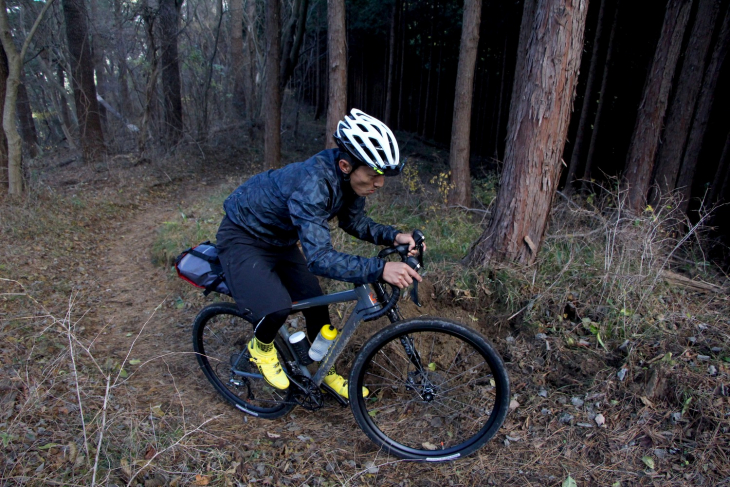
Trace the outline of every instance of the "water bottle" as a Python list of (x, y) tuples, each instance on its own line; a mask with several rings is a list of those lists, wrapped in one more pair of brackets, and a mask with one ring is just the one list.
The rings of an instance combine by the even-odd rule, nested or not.
[(324, 356), (337, 335), (338, 331), (331, 325), (324, 325), (309, 349), (309, 357), (315, 361), (321, 361)]
[(308, 356), (309, 348), (309, 344), (306, 335), (303, 331), (299, 331), (294, 333), (289, 337), (289, 341), (294, 349), (299, 360), (300, 364), (305, 366), (310, 364), (314, 361)]

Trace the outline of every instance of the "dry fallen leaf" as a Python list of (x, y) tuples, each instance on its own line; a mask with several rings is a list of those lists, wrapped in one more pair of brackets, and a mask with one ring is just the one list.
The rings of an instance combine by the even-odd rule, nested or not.
[(209, 485), (210, 481), (210, 477), (198, 474), (195, 477), (194, 485), (199, 486), (205, 486)]
[(281, 435), (269, 432), (267, 432), (267, 436), (270, 438), (280, 438)]

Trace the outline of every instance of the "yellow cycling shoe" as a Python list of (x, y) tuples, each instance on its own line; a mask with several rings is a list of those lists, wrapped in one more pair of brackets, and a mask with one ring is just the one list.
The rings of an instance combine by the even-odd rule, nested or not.
[(263, 344), (254, 337), (249, 343), (247, 347), (251, 357), (249, 360), (257, 365), (260, 372), (268, 383), (275, 388), (280, 389), (287, 389), (290, 384), (289, 380), (282, 369), (275, 349), (272, 344)]
[[(346, 380), (340, 375), (335, 372), (334, 368), (324, 377), (324, 383), (332, 389), (339, 395), (345, 398), (345, 399), (349, 399), (348, 386), (348, 381)], [(369, 391), (366, 387), (362, 387), (362, 396), (367, 398)]]

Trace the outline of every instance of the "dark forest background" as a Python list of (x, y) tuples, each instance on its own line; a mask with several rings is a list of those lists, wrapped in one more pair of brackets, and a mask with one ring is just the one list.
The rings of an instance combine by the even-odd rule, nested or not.
[[(28, 40), (17, 91), (17, 120), (26, 160), (63, 147), (79, 151), (89, 161), (119, 153), (135, 153), (142, 159), (185, 143), (206, 141), (214, 131), (237, 123), (259, 143), (263, 141), (266, 96), (273, 84), (266, 77), (267, 52), (266, 1), (192, 1), (58, 0), (51, 4), (24, 0), (3, 1), (8, 17), (7, 31), (17, 51)], [(670, 116), (687, 118), (693, 111), (672, 115), (671, 104), (678, 96), (681, 67), (693, 56), (688, 54), (694, 25), (713, 8), (703, 66), (707, 66), (714, 51), (728, 50), (722, 26), (728, 15), (728, 1), (683, 1), (651, 0), (634, 4), (612, 0), (589, 2), (580, 70), (564, 152), (560, 188), (570, 195), (577, 188), (590, 195), (623, 175), (639, 111), (664, 24), (673, 3), (689, 10), (679, 56), (673, 75), (667, 110), (660, 119), (666, 125)], [(447, 150), (451, 139), (464, 3), (445, 0), (345, 1), (347, 73), (347, 109), (355, 107), (382, 119), (401, 132), (406, 156), (411, 137)], [(524, 2), (482, 1), (478, 48), (473, 83), (470, 162), (471, 177), (480, 178), (501, 168), (504, 157)], [(328, 98), (327, 2), (323, 0), (288, 0), (279, 4), (280, 83), (285, 102), (293, 100), (316, 119), (326, 117)], [(688, 217), (696, 222), (698, 212), (728, 199), (728, 150), (729, 66), (721, 51), (719, 69), (693, 83), (706, 83), (709, 75), (716, 81), (709, 118), (692, 178)], [(29, 34), (44, 5), (48, 8), (32, 38)], [(712, 222), (720, 227), (728, 212), (721, 207)], [(3, 193), (7, 187), (7, 171), (1, 172)]]

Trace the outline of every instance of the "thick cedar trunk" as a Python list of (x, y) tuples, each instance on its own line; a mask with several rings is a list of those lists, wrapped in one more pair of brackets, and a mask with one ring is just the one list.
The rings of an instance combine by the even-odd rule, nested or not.
[(171, 147), (177, 144), (182, 139), (183, 123), (181, 85), (178, 50), (178, 37), (180, 10), (183, 0), (160, 0), (158, 18), (160, 34), (162, 86), (164, 109), (164, 122), (163, 139), (166, 146)]
[(545, 233), (549, 213), (560, 175), (562, 154), (566, 138), (579, 69), (587, 9), (587, 0), (526, 0), (524, 8), (511, 108), (509, 118), (504, 168), (492, 219), (489, 226), (475, 244), (466, 260), (469, 265), (487, 265), (490, 260), (512, 260), (528, 264), (534, 262)]
[(30, 102), (25, 84), (21, 82), (18, 86), (17, 105), (20, 133), (28, 154), (33, 158), (37, 157), (39, 150), (37, 133), (33, 118)]
[(705, 71), (692, 123), (692, 127), (688, 137), (686, 149), (677, 181), (677, 187), (682, 195), (679, 210), (686, 213), (691, 195), (692, 184), (715, 96), (715, 92), (722, 65), (730, 45), (730, 8), (726, 12), (709, 64)]
[(77, 116), (79, 120), (80, 138), (83, 157), (86, 162), (90, 162), (105, 153), (104, 140), (96, 93), (96, 87), (94, 82), (93, 63), (88, 29), (86, 8), (83, 0), (63, 0), (63, 10), (66, 23), (66, 30), (69, 52), (71, 56), (74, 96)]
[(719, 6), (719, 0), (700, 0), (689, 42), (685, 51), (683, 63), (674, 97), (668, 110), (662, 143), (658, 150), (654, 180), (656, 185), (652, 202), (674, 190), (688, 135), (692, 118), (697, 101), (704, 71), (706, 59)]
[(597, 25), (592, 50), (581, 111), (575, 142), (571, 156), (570, 162), (566, 176), (564, 192), (568, 197), (574, 192), (573, 181), (579, 162), (582, 152), (590, 109), (593, 104), (593, 88), (597, 71), (599, 50), (601, 39), (605, 7), (606, 0), (601, 0), (598, 17)]
[(602, 114), (607, 96), (607, 85), (610, 66), (613, 50), (615, 35), (616, 34), (620, 0), (618, 0), (615, 7), (614, 18), (612, 23), (602, 77), (601, 85), (599, 93), (599, 100), (597, 110), (593, 120), (593, 127), (584, 169), (581, 188), (581, 192), (585, 192), (589, 189), (592, 168)]
[(645, 203), (655, 157), (659, 142), (659, 137), (665, 113), (685, 29), (688, 21), (692, 0), (669, 0), (665, 15), (661, 33), (650, 69), (645, 82), (643, 95), (638, 112), (628, 154), (624, 176), (624, 185), (628, 186), (628, 209), (637, 213), (642, 210)]
[(395, 48), (396, 44), (395, 40), (396, 34), (396, 24), (398, 21), (398, 14), (400, 7), (400, 2), (396, 1), (393, 6), (389, 37), (389, 50), (387, 74), (387, 82), (385, 108), (385, 110), (383, 122), (390, 127), (392, 106), (392, 95), (394, 74), (395, 62)]
[[(0, 196), (8, 192), (8, 151), (7, 140), (4, 131), (0, 130)], [(0, 100), (5, 100), (6, 90), (6, 86), (8, 75), (8, 60), (4, 49), (0, 43)]]
[(264, 94), (265, 129), (264, 140), (264, 170), (279, 168), (281, 155), (281, 92), (279, 74), (280, 76), (280, 5), (278, 1), (267, 1), (265, 15), (266, 58), (265, 73), (266, 88)]
[(345, 116), (347, 104), (347, 65), (346, 50), (345, 13), (344, 0), (328, 0), (328, 28), (327, 32), (328, 40), (328, 77), (329, 81), (326, 132), (326, 147), (331, 148), (336, 146), (332, 136), (336, 130), (337, 124)]
[(451, 179), (453, 186), (449, 195), (449, 205), (471, 206), (470, 149), (470, 136), (474, 73), (479, 37), (479, 29), (481, 14), (481, 0), (465, 0), (463, 11), (462, 33), (461, 37), (459, 59), (457, 73), (449, 162), (451, 170)]
[(230, 0), (231, 25), (230, 46), (231, 66), (233, 73), (232, 105), (234, 115), (242, 119), (245, 115), (246, 105), (244, 82), (243, 12), (243, 0)]

